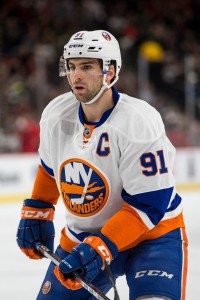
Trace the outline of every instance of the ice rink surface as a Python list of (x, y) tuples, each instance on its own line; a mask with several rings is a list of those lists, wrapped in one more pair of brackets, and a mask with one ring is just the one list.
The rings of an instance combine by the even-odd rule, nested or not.
[[(16, 243), (16, 232), (20, 217), (20, 212), (22, 203), (0, 203), (0, 300), (35, 300), (42, 281), (49, 263), (47, 259), (39, 260), (30, 260), (23, 255)], [(200, 192), (185, 192), (180, 194), (183, 199), (183, 203), (185, 219), (189, 241), (189, 267), (188, 276), (187, 295), (186, 300), (195, 300), (200, 299)], [(58, 242), (61, 228), (64, 226), (64, 215), (62, 201), (57, 206), (55, 218), (56, 235), (55, 246)], [(117, 285), (120, 296), (120, 300), (128, 300), (128, 290), (126, 284), (125, 277), (120, 277), (117, 282)], [(110, 291), (107, 296), (113, 299), (113, 291)]]

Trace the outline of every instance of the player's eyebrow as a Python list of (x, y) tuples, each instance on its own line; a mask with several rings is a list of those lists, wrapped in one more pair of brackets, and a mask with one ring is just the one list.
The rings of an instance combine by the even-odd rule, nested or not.
[[(83, 65), (92, 64), (93, 65), (98, 63), (98, 60), (96, 59), (92, 60), (90, 60), (78, 63), (78, 65)], [(73, 65), (74, 67), (75, 63), (74, 63), (69, 60), (68, 63), (68, 65)]]

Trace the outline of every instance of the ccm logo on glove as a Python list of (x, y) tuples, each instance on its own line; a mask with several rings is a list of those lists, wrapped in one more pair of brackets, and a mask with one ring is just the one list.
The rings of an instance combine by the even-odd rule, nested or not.
[(98, 245), (98, 250), (102, 253), (102, 257), (105, 257), (106, 262), (109, 264), (111, 263), (111, 259), (110, 254), (107, 249), (104, 245), (100, 245), (99, 247)]
[[(109, 264), (111, 263), (112, 259), (112, 255), (107, 246), (102, 240), (102, 239), (96, 236), (88, 236), (83, 242), (89, 245), (95, 249), (97, 253), (101, 256), (103, 262), (105, 261)], [(103, 268), (105, 267), (103, 263)]]
[(21, 219), (25, 219), (44, 220), (53, 220), (54, 212), (54, 210), (50, 208), (43, 209), (39, 209), (35, 208), (34, 209), (30, 207), (23, 207), (21, 213)]

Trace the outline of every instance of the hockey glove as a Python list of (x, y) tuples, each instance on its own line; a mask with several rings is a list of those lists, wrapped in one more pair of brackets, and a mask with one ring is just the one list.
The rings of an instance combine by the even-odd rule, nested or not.
[(72, 252), (66, 257), (62, 261), (59, 266), (55, 266), (54, 273), (57, 278), (66, 288), (74, 290), (79, 289), (83, 287), (74, 279), (69, 278), (71, 273), (74, 271), (79, 272), (86, 280), (91, 281), (97, 276), (101, 269), (104, 269), (105, 263), (110, 264), (113, 259), (117, 256), (118, 250), (114, 243), (113, 243), (106, 237), (101, 234), (95, 235), (93, 234), (84, 239), (84, 242), (73, 248)]
[(53, 251), (55, 232), (53, 222), (54, 211), (54, 207), (52, 204), (44, 202), (37, 200), (29, 199), (25, 199), (22, 209), (22, 213), (21, 218), (17, 232), (17, 241), (18, 245), (22, 251), (27, 256), (32, 259), (41, 259), (42, 257), (35, 249), (35, 242), (41, 242), (45, 245), (52, 251)]

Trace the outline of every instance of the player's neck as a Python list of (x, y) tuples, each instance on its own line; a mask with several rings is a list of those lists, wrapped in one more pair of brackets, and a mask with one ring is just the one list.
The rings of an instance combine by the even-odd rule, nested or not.
[(83, 103), (82, 102), (82, 106), (84, 114), (85, 121), (92, 122), (98, 122), (101, 118), (104, 112), (113, 107), (114, 105), (112, 94), (112, 90), (110, 87), (110, 89), (105, 91), (98, 100), (93, 103), (88, 105)]

